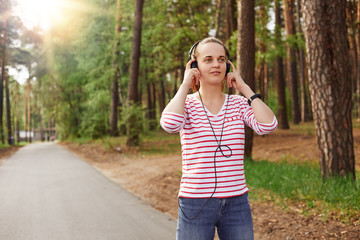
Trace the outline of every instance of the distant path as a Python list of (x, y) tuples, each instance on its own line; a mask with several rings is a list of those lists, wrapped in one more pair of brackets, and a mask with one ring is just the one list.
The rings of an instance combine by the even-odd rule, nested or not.
[(89, 165), (65, 149), (53, 143), (37, 143), (23, 147), (9, 159), (0, 166), (0, 239), (9, 240), (25, 239), (30, 240), (109, 240), (144, 240), (168, 240), (175, 239), (176, 222), (165, 215), (153, 209), (137, 198), (106, 178)]

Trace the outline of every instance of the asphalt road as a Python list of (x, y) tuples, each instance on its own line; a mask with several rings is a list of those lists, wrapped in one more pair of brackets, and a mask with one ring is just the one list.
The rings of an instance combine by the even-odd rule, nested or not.
[(86, 240), (108, 240), (113, 239), (120, 240), (152, 240), (168, 240), (175, 239), (176, 222), (169, 217), (150, 207), (142, 201), (106, 178), (91, 166), (73, 154), (61, 147), (53, 143), (35, 143), (22, 148), (0, 166), (0, 240), (16, 240), (20, 239), (33, 240)]

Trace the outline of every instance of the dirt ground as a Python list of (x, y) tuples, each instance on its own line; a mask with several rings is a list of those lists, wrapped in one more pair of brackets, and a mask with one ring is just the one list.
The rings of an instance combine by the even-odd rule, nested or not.
[[(112, 180), (130, 191), (161, 211), (175, 218), (177, 217), (177, 196), (181, 174), (181, 159), (179, 154), (140, 156), (128, 155), (114, 150), (110, 151), (98, 146), (67, 144), (61, 144), (91, 164), (100, 172)], [(284, 209), (270, 201), (255, 201), (251, 201), (254, 226), (255, 239), (360, 239), (360, 218), (348, 224), (342, 224), (336, 216), (324, 219), (322, 214), (316, 213), (305, 216), (301, 213), (303, 205), (299, 204)], [(271, 161), (278, 161), (284, 158), (289, 159), (309, 161), (318, 161), (318, 154), (316, 141), (314, 136), (304, 133), (298, 134), (284, 130), (277, 130), (269, 136), (255, 136), (254, 141), (253, 156), (255, 160), (267, 159)], [(354, 133), (356, 161), (356, 168), (360, 171), (360, 129), (355, 129)], [(4, 155), (0, 151), (0, 156)]]
[[(67, 144), (66, 147), (76, 153), (109, 178), (140, 197), (159, 210), (175, 218), (177, 217), (177, 196), (181, 174), (181, 159), (179, 154), (175, 154), (156, 156), (147, 156), (127, 157), (122, 153), (116, 151), (108, 152), (97, 146)], [(360, 239), (360, 219), (346, 225), (340, 222), (336, 217), (324, 219), (322, 214), (315, 214), (308, 216), (304, 216), (300, 205), (290, 206), (285, 210), (270, 201), (260, 202), (251, 202), (254, 225), (255, 239), (354, 239)], [(298, 134), (284, 130), (276, 130), (273, 134), (266, 136), (255, 136), (253, 154), (255, 160), (267, 159), (271, 161), (278, 161), (284, 158), (289, 159), (309, 161), (318, 161), (318, 151), (315, 137), (306, 133)], [(354, 134), (356, 155), (360, 158), (360, 129), (355, 129)], [(360, 171), (360, 160), (357, 161), (356, 169)]]
[(4, 148), (0, 148), (0, 164), (1, 166), (3, 162), (7, 160), (6, 159), (17, 151), (20, 147), (16, 146), (11, 146), (13, 147)]

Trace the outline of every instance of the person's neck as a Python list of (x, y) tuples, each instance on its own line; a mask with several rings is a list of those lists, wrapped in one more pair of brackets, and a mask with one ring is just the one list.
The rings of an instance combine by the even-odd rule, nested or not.
[(201, 93), (201, 97), (205, 102), (222, 101), (223, 101), (224, 97), (224, 94), (218, 86), (201, 86), (199, 90), (200, 95)]

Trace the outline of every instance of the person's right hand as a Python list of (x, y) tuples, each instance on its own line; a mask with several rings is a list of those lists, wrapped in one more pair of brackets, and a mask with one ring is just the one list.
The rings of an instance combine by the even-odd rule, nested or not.
[(193, 59), (187, 63), (184, 75), (183, 83), (188, 89), (192, 88), (194, 81), (196, 85), (198, 85), (200, 84), (199, 79), (200, 81), (201, 74), (198, 68), (191, 68), (191, 63), (197, 60)]

